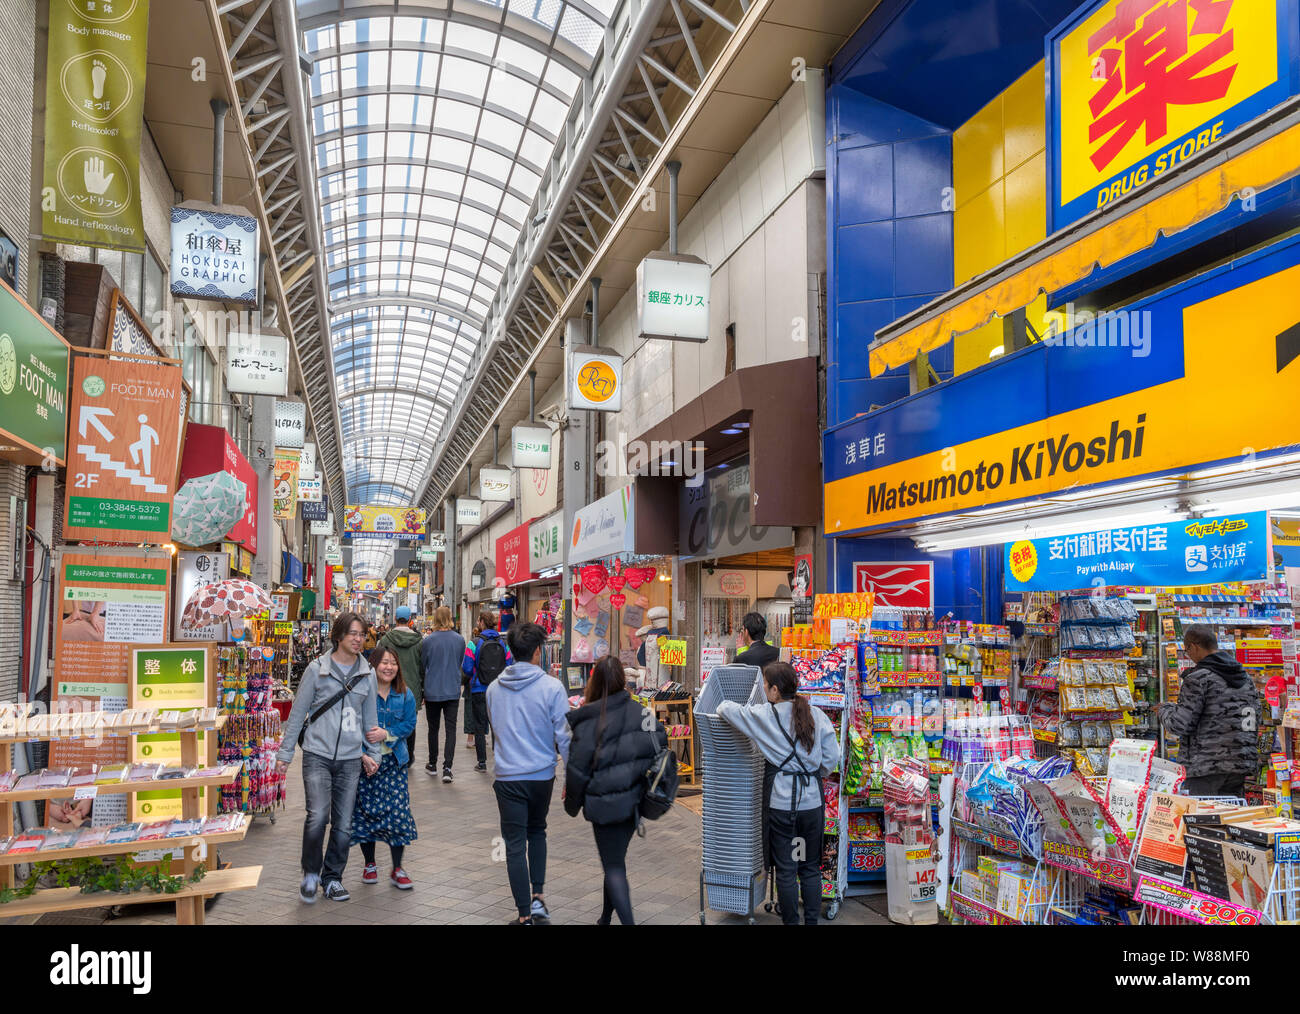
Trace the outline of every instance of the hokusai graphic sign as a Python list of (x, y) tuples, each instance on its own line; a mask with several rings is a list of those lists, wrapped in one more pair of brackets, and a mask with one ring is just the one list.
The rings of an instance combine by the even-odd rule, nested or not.
[(212, 206), (181, 206), (171, 208), (171, 294), (178, 297), (240, 303), (251, 305), (257, 303), (259, 270), (259, 227), (256, 217), (223, 212)]

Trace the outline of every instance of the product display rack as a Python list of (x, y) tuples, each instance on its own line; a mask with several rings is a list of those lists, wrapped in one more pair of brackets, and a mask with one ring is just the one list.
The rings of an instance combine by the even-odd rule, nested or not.
[[(282, 720), (273, 700), (274, 673), (281, 657), (287, 657), (287, 649), (236, 644), (218, 648), (218, 703), (229, 719), (219, 740), (218, 761), (240, 765), (239, 777), (220, 788), (220, 812), (265, 813), (274, 824), (277, 809), (285, 803), (286, 777), (276, 771), (275, 757), (280, 744)], [(265, 622), (250, 625), (255, 629)]]
[[(30, 863), (160, 851), (165, 854), (179, 849), (183, 854), (176, 872), (186, 877), (187, 885), (173, 896), (142, 891), (132, 895), (113, 895), (113, 905), (174, 900), (178, 925), (203, 924), (206, 898), (227, 891), (256, 888), (262, 867), (218, 871), (208, 874), (197, 884), (187, 883), (199, 865), (212, 865), (207, 846), (242, 840), (247, 830), (247, 821), (239, 829), (226, 832), (149, 840), (0, 855), (0, 886), (14, 886), (14, 867)], [(82, 893), (76, 887), (39, 890), (32, 896), (0, 906), (0, 917), (102, 907), (106, 898)], [(77, 790), (63, 787), (0, 794), (0, 837), (7, 838), (15, 834), (14, 804), (25, 799), (57, 799), (75, 795)], [(165, 787), (180, 789), (183, 819), (200, 818), (199, 789), (222, 784), (225, 774), (208, 777), (168, 781)], [(179, 730), (182, 765), (188, 768), (200, 764), (198, 734), (223, 728), (226, 716), (220, 716), (206, 729), (192, 727)], [(11, 771), (13, 746), (34, 741), (32, 736), (0, 738), (0, 770)], [(96, 785), (94, 794), (146, 791), (146, 786), (157, 788), (157, 782)], [(156, 718), (148, 727), (118, 734), (124, 738), (160, 731)], [(115, 737), (108, 722), (102, 719), (94, 734), (105, 737)], [(37, 741), (52, 741), (66, 737), (42, 735)]]

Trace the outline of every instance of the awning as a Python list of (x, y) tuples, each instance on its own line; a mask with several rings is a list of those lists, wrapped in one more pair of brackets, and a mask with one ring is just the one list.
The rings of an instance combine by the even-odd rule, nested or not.
[(1300, 175), (1300, 99), (1291, 99), (1142, 187), (1049, 237), (1017, 256), (877, 331), (869, 353), (872, 377), (913, 361), (918, 354), (933, 351), (959, 336), (1029, 305), (1042, 293), (1052, 293), (1089, 276), (1097, 265), (1106, 267), (1152, 246), (1159, 237), (1176, 234), (1224, 210), (1240, 193), (1257, 193)]

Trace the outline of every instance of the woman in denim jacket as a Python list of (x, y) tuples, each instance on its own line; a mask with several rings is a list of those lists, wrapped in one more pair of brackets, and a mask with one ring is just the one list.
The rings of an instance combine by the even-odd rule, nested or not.
[(352, 825), (352, 841), (361, 847), (365, 863), (361, 882), (366, 885), (377, 885), (376, 841), (385, 841), (389, 846), (392, 859), (391, 885), (407, 891), (414, 885), (402, 867), (404, 848), (418, 837), (410, 806), (407, 771), (409, 760), (407, 737), (414, 731), (418, 713), (414, 698), (403, 682), (398, 657), (390, 647), (381, 647), (373, 651), (369, 661), (377, 676), (377, 726), (366, 733), (367, 742), (379, 744), (382, 756), (379, 771), (361, 780)]

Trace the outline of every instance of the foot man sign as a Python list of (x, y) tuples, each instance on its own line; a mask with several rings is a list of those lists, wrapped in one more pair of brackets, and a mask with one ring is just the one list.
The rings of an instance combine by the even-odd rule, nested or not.
[(170, 541), (171, 513), (180, 438), (181, 367), (138, 361), (106, 361), (91, 357), (77, 358), (73, 372), (71, 416), (76, 423), (69, 460), (63, 536), (70, 540), (95, 540), (163, 544)]

